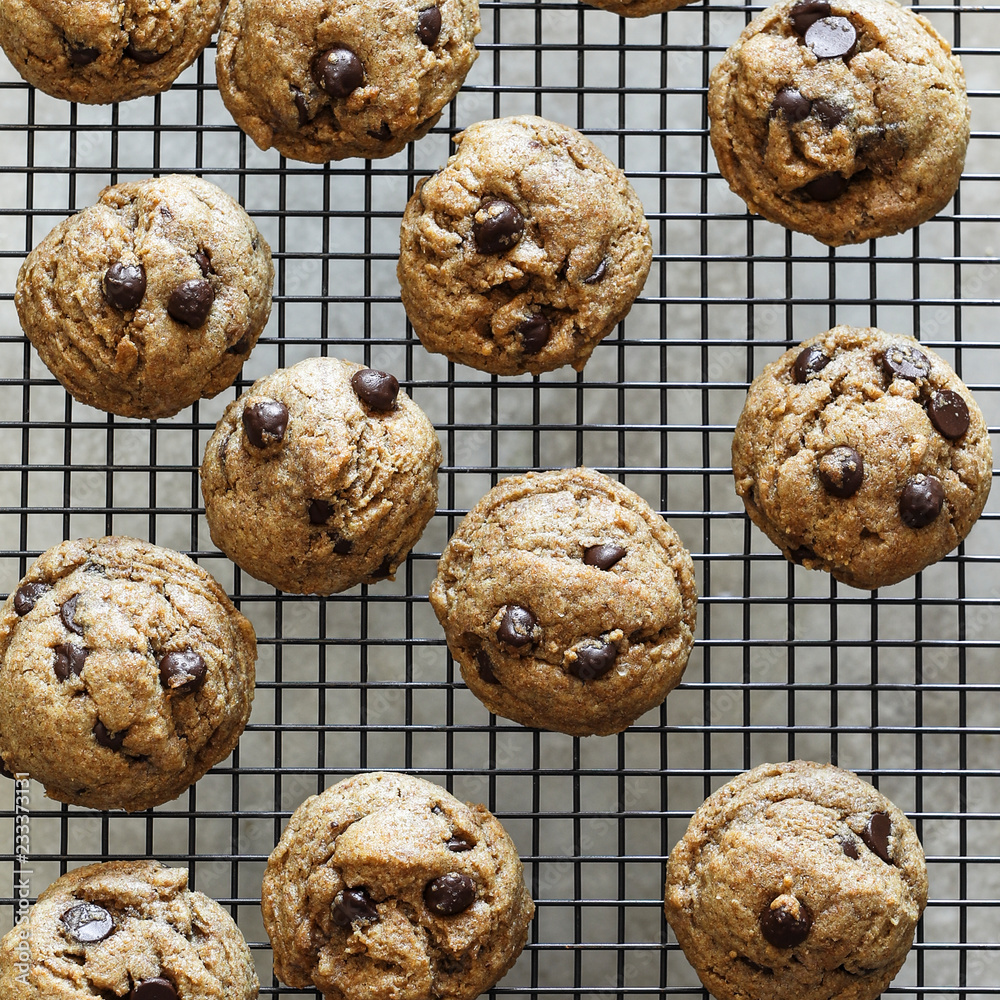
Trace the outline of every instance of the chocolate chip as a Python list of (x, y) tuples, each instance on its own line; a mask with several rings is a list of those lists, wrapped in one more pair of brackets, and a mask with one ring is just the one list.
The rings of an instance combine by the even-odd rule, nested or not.
[(198, 264), (204, 277), (208, 277), (209, 274), (213, 273), (209, 256), (203, 249), (199, 249), (194, 255), (194, 259)]
[(516, 332), (521, 337), (522, 345), (525, 354), (531, 355), (539, 353), (551, 339), (551, 326), (549, 320), (542, 314), (533, 314), (525, 318), (519, 325)]
[(803, 186), (802, 190), (814, 200), (824, 202), (833, 200), (840, 196), (848, 187), (849, 181), (838, 174), (832, 173), (819, 176)]
[(173, 219), (173, 214), (171, 210), (165, 205), (161, 205), (159, 208), (160, 213), (163, 218), (168, 221)]
[(28, 582), (20, 586), (14, 594), (13, 605), (15, 612), (18, 616), (24, 616), (32, 610), (40, 597), (51, 588), (48, 584), (37, 582)]
[(523, 235), (525, 223), (522, 215), (514, 205), (502, 199), (485, 199), (474, 217), (473, 228), (473, 235), (479, 254), (496, 255), (506, 252), (518, 243)]
[(601, 260), (596, 269), (589, 277), (583, 279), (583, 283), (590, 285), (600, 282), (604, 277), (606, 273), (608, 265), (607, 259), (605, 258)]
[(245, 434), (250, 443), (259, 449), (283, 441), (287, 428), (289, 415), (287, 407), (279, 401), (266, 400), (254, 404), (244, 409), (242, 416), (242, 422)]
[(352, 50), (344, 46), (336, 46), (320, 54), (314, 65), (313, 74), (319, 86), (332, 98), (342, 98), (347, 96), (364, 83), (364, 70), (361, 60)]
[(154, 50), (140, 49), (135, 46), (131, 40), (130, 40), (124, 51), (124, 55), (141, 64), (147, 65), (155, 63), (164, 57), (168, 53)]
[(117, 733), (110, 733), (102, 722), (99, 719), (95, 724), (92, 731), (97, 743), (102, 746), (114, 750), (118, 750), (122, 749), (125, 732), (124, 730)]
[(963, 397), (953, 390), (941, 390), (932, 394), (927, 405), (927, 411), (931, 421), (937, 430), (945, 437), (951, 439), (958, 439), (967, 431), (970, 421), (969, 409)]
[(83, 635), (84, 631), (83, 627), (75, 621), (75, 617), (79, 596), (78, 594), (68, 599), (60, 608), (60, 617), (65, 627), (70, 631), (79, 635)]
[(135, 985), (128, 995), (128, 1000), (177, 1000), (178, 995), (173, 985), (165, 979), (158, 977), (153, 979), (145, 980)]
[(819, 119), (825, 128), (831, 130), (843, 121), (849, 111), (842, 106), (820, 98), (812, 103), (812, 111)]
[(85, 661), (90, 652), (87, 647), (74, 645), (69, 643), (64, 643), (53, 646), (54, 658), (53, 667), (56, 677), (61, 681), (66, 681), (71, 673), (78, 676), (82, 673)]
[(346, 555), (350, 554), (353, 548), (353, 541), (345, 538), (338, 538), (333, 547), (335, 553), (341, 555)]
[(765, 909), (760, 918), (760, 928), (765, 939), (777, 948), (792, 948), (804, 942), (810, 933), (812, 922), (812, 916), (807, 906), (793, 896), (783, 895), (778, 897)]
[(893, 864), (889, 854), (888, 839), (892, 831), (891, 819), (887, 813), (882, 811), (873, 813), (862, 832), (862, 839), (868, 848), (886, 863)]
[(853, 496), (861, 486), (864, 476), (864, 465), (862, 457), (855, 449), (849, 446), (836, 446), (821, 457), (818, 467), (818, 476), (826, 492), (835, 497), (844, 499)]
[(626, 549), (620, 546), (612, 544), (599, 544), (585, 548), (584, 552), (583, 561), (586, 565), (595, 567), (604, 570), (609, 570), (627, 554)]
[(359, 399), (372, 409), (382, 412), (394, 410), (399, 390), (399, 384), (395, 376), (380, 370), (365, 368), (355, 373), (351, 380), (351, 385)]
[(456, 915), (468, 909), (476, 899), (475, 883), (470, 877), (458, 872), (450, 872), (432, 880), (425, 886), (424, 899), (427, 906), (433, 913), (443, 916)]
[(80, 68), (91, 64), (97, 59), (100, 54), (100, 50), (94, 47), (76, 46), (70, 45), (68, 56), (71, 64), (75, 67)]
[(356, 921), (376, 921), (378, 917), (377, 909), (368, 891), (365, 887), (346, 888), (336, 896), (332, 908), (332, 917), (335, 924), (341, 927), (347, 927)]
[(441, 12), (437, 6), (433, 6), (422, 11), (418, 15), (416, 32), (419, 39), (429, 48), (434, 46), (438, 39), (442, 24)]
[(515, 647), (522, 647), (533, 642), (533, 630), (537, 619), (530, 610), (520, 605), (513, 604), (507, 606), (497, 631), (497, 638), (506, 644)]
[(170, 690), (188, 692), (195, 690), (204, 682), (207, 668), (204, 660), (200, 654), (189, 647), (180, 651), (167, 652), (159, 661), (159, 670), (161, 683)]
[(297, 110), (298, 124), (301, 126), (306, 125), (310, 120), (310, 114), (308, 105), (305, 94), (301, 90), (296, 87), (291, 88), (295, 105)]
[(106, 939), (114, 929), (114, 923), (111, 914), (98, 904), (84, 902), (73, 906), (62, 915), (61, 921), (69, 935), (81, 943), (95, 943)]
[(832, 12), (828, 2), (804, 2), (791, 7), (789, 15), (793, 28), (799, 36), (804, 36), (808, 29), (820, 18), (829, 16)]
[(810, 376), (818, 373), (828, 365), (831, 359), (823, 350), (818, 347), (813, 346), (803, 349), (797, 356), (793, 366), (794, 382), (801, 384), (807, 382)]
[(789, 551), (789, 555), (792, 561), (798, 565), (802, 565), (806, 559), (817, 559), (815, 552), (807, 546), (799, 546)]
[(852, 55), (856, 45), (857, 33), (852, 23), (847, 18), (839, 16), (827, 16), (819, 19), (809, 26), (804, 35), (805, 42), (819, 59), (846, 57)]
[(915, 382), (928, 376), (930, 372), (930, 361), (921, 351), (907, 343), (896, 343), (887, 348), (883, 354), (882, 365), (886, 379), (890, 382), (896, 376)]
[(570, 673), (584, 681), (594, 680), (604, 676), (612, 669), (618, 654), (617, 646), (607, 642), (602, 642), (598, 645), (585, 645), (576, 649), (576, 658), (569, 666)]
[(463, 834), (454, 834), (446, 843), (447, 850), (457, 853), (467, 852), (475, 847), (475, 842), (471, 840)]
[(310, 523), (318, 525), (324, 524), (329, 520), (333, 509), (329, 502), (319, 499), (312, 499), (310, 503), (308, 512)]
[(176, 287), (171, 294), (167, 304), (167, 312), (177, 321), (194, 328), (202, 326), (207, 319), (214, 302), (215, 294), (212, 283), (204, 278), (187, 280)]
[(366, 130), (368, 135), (374, 139), (383, 142), (388, 142), (393, 138), (391, 130), (388, 124), (384, 120), (377, 131), (373, 130)]
[(124, 264), (116, 261), (106, 271), (103, 281), (103, 288), (106, 299), (118, 311), (125, 312), (137, 309), (146, 291), (147, 281), (144, 267), (140, 264)]
[(908, 527), (916, 529), (928, 525), (934, 521), (940, 513), (943, 505), (944, 492), (940, 479), (931, 475), (919, 474), (907, 480), (900, 498), (899, 506), (901, 521)]
[(480, 649), (476, 654), (477, 670), (479, 677), (486, 683), (494, 685), (501, 684), (496, 675), (491, 661), (488, 654), (484, 649)]
[(241, 336), (238, 341), (226, 349), (225, 354), (241, 354), (247, 352), (251, 346), (251, 334), (248, 332)]
[(373, 578), (378, 579), (384, 579), (392, 576), (392, 568), (393, 556), (387, 555), (382, 561), (378, 568), (372, 574)]
[(784, 88), (777, 93), (770, 106), (770, 115), (782, 113), (788, 122), (793, 123), (801, 121), (808, 117), (812, 108), (812, 102), (801, 94), (796, 88)]
[(8, 769), (2, 758), (0, 758), (0, 776), (4, 777), (11, 780), (16, 780), (16, 776)]
[(841, 842), (844, 854), (851, 859), (858, 859), (860, 856), (856, 841), (851, 838), (844, 838)]

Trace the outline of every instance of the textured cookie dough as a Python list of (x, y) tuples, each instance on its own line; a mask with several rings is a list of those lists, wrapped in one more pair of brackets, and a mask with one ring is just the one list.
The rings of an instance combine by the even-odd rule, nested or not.
[(477, 56), (473, 38), (480, 32), (479, 0), (382, 0), (378, 3), (358, 3), (351, 0), (229, 0), (219, 35), (216, 73), (223, 101), (238, 124), (262, 150), (274, 147), (290, 158), (317, 163), (354, 156), (373, 158), (387, 157), (428, 133), (459, 89)]
[(514, 964), (523, 947), (534, 910), (516, 848), (501, 825), (484, 806), (462, 803), (440, 787), (418, 778), (386, 771), (353, 776), (310, 798), (295, 811), (268, 862), (262, 890), (264, 924), (273, 947), (275, 976), (291, 987), (319, 989), (330, 1000), (366, 1000), (374, 996), (401, 1000), (470, 1000), (494, 985)]
[(665, 912), (685, 954), (706, 987), (718, 1000), (872, 1000), (884, 991), (903, 964), (928, 895), (924, 854), (914, 829), (901, 811), (869, 784), (847, 770), (804, 760), (777, 764), (765, 764), (741, 775), (709, 797), (694, 815), (684, 837), (671, 852), (666, 879)]
[(50, 798), (100, 809), (143, 810), (175, 798), (233, 750), (248, 720), (254, 692), (255, 632), (212, 577), (183, 554), (131, 538), (115, 536), (62, 542), (39, 557), (0, 610), (0, 754), (9, 772), (26, 773), (43, 784)]
[(251, 1000), (258, 996), (259, 984), (247, 944), (229, 913), (213, 900), (187, 888), (188, 872), (149, 861), (115, 861), (78, 868), (60, 877), (41, 894), (26, 918), (6, 935), (0, 947), (0, 995), (6, 1000), (209, 1000)]
[(838, 326), (783, 354), (752, 382), (731, 446), (736, 489), (749, 515), (789, 559), (812, 569), (824, 569), (842, 582), (865, 590), (900, 582), (943, 557), (966, 537), (985, 505), (991, 484), (992, 450), (982, 414), (965, 385), (941, 357), (912, 338), (875, 329)]
[(106, 104), (167, 91), (177, 76), (201, 54), (220, 21), (221, 0), (86, 0), (70, 3), (59, 0), (0, 0), (0, 43), (14, 67), (26, 81), (54, 97), (86, 104)]
[(172, 175), (104, 188), (98, 203), (61, 222), (27, 257), (18, 275), (15, 302), (23, 329), (52, 373), (78, 401), (123, 416), (154, 418), (170, 416), (202, 397), (211, 397), (232, 384), (270, 315), (273, 275), (270, 248), (241, 206), (217, 186), (195, 177)]
[(458, 149), (444, 168), (418, 185), (403, 215), (398, 273), (404, 307), (417, 335), (428, 350), (474, 368), (502, 375), (545, 372), (567, 364), (581, 370), (599, 341), (613, 331), (643, 287), (651, 265), (651, 242), (642, 204), (624, 174), (592, 142), (573, 129), (538, 117), (525, 116), (479, 122), (455, 137)]
[(969, 136), (969, 113), (963, 69), (947, 43), (924, 17), (889, 0), (842, 0), (797, 3), (788, 0), (768, 8), (750, 23), (711, 73), (708, 101), (713, 146), (722, 175), (753, 213), (834, 246), (902, 232), (932, 217), (946, 205), (958, 187)]
[(440, 444), (432, 424), (391, 375), (334, 358), (312, 358), (267, 376), (227, 407), (206, 447), (201, 473), (203, 494), (212, 541), (245, 571), (285, 592), (328, 594), (393, 576), (436, 510)]
[(592, 469), (580, 468), (506, 478), (490, 491), (462, 521), (442, 555), (429, 598), (467, 685), (491, 711), (526, 725), (582, 736), (620, 732), (646, 711), (660, 704), (680, 679), (693, 644), (697, 597), (691, 557), (672, 528), (634, 492)]

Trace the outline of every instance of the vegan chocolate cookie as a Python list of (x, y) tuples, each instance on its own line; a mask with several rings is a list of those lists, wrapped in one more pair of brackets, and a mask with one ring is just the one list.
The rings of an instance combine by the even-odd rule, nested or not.
[(248, 720), (254, 692), (255, 631), (209, 574), (181, 553), (125, 537), (64, 541), (40, 556), (0, 609), (0, 754), (8, 772), (26, 773), (43, 784), (51, 799), (101, 809), (143, 810), (175, 798), (233, 750)]
[(85, 3), (68, 3), (51, 0), (0, 0), (0, 42), (12, 64), (26, 81), (54, 97), (85, 104), (107, 104), (167, 91), (177, 76), (199, 56), (219, 24), (221, 0), (172, 0), (168, 3), (143, 0), (89, 0)]
[(295, 811), (269, 860), (261, 891), (264, 923), (273, 947), (275, 976), (291, 987), (319, 989), (328, 999), (361, 1000), (375, 996), (414, 1000), (470, 1000), (493, 986), (514, 964), (523, 947), (534, 910), (516, 848), (498, 821), (484, 806), (461, 803), (441, 787), (419, 778), (386, 771), (353, 776), (310, 798)]
[(579, 736), (617, 733), (662, 701), (680, 679), (693, 644), (697, 597), (691, 557), (672, 528), (634, 492), (592, 469), (581, 468), (510, 477), (493, 488), (462, 521), (443, 552), (429, 598), (468, 688), (493, 712), (520, 723)]
[(625, 176), (590, 140), (571, 128), (536, 117), (526, 116), (479, 122), (455, 137), (458, 149), (444, 168), (418, 185), (405, 210), (401, 230), (401, 249), (397, 272), (405, 310), (425, 348), (459, 363), (496, 374), (539, 373), (567, 365), (582, 369), (596, 346), (625, 317), (645, 282), (651, 263), (651, 241), (641, 202)]
[(6, 935), (0, 947), (0, 995), (6, 1000), (112, 1000), (252, 1000), (258, 996), (259, 983), (245, 939), (229, 913), (213, 900), (187, 888), (188, 872), (149, 861), (115, 861), (78, 868), (60, 877), (41, 894), (26, 918)]
[(664, 13), (695, 1), (693, 0), (584, 0), (588, 5), (604, 9), (625, 17), (641, 17), (649, 15)]
[(242, 569), (285, 592), (328, 594), (393, 576), (436, 510), (440, 444), (431, 423), (390, 374), (333, 358), (312, 358), (267, 376), (229, 405), (206, 446), (202, 470), (202, 489), (212, 541)]
[(942, 558), (966, 537), (985, 505), (992, 479), (992, 451), (982, 414), (965, 385), (941, 357), (912, 338), (875, 329), (838, 326), (783, 354), (752, 382), (731, 446), (736, 487), (750, 517), (791, 561), (826, 571), (850, 586), (871, 589), (898, 582)]
[(844, 0), (840, 2), (784, 0), (755, 17), (711, 73), (708, 102), (712, 143), (722, 175), (753, 213), (834, 246), (902, 232), (931, 218), (949, 202), (958, 186), (969, 136), (969, 113), (963, 69), (947, 43), (924, 17), (889, 0)]
[(711, 795), (694, 815), (686, 833), (670, 854), (665, 891), (665, 916), (707, 990), (719, 1000), (873, 1000), (884, 991), (903, 964), (928, 895), (924, 855), (916, 833), (904, 814), (877, 790), (847, 770), (806, 761), (793, 761), (781, 764), (765, 764), (741, 775)]
[(173, 175), (104, 188), (97, 203), (62, 222), (29, 254), (18, 275), (15, 302), (22, 327), (50, 371), (78, 401), (123, 416), (154, 418), (170, 416), (202, 397), (211, 397), (231, 385), (264, 328), (270, 314), (273, 271), (269, 246), (240, 205), (217, 186), (195, 177)]
[(386, 0), (380, 4), (354, 3), (349, 0), (230, 0), (220, 28), (216, 69), (222, 99), (238, 124), (262, 150), (274, 147), (291, 159), (320, 162), (354, 156), (373, 158), (387, 157), (426, 134), (458, 91), (477, 55), (473, 40), (480, 30), (479, 0)]

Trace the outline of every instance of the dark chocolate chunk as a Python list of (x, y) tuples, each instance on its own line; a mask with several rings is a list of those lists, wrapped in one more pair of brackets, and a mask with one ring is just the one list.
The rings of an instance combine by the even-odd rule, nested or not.
[(226, 349), (225, 354), (242, 354), (249, 350), (251, 346), (251, 337), (249, 332), (240, 337), (238, 341)]
[(814, 375), (824, 369), (829, 363), (831, 359), (823, 350), (815, 346), (803, 349), (797, 356), (793, 366), (794, 379), (796, 383), (804, 383), (808, 380), (810, 375)]
[(479, 677), (486, 683), (496, 685), (501, 684), (496, 675), (491, 661), (488, 654), (484, 649), (480, 649), (476, 654), (477, 670)]
[(173, 985), (164, 978), (158, 977), (149, 980), (145, 980), (135, 985), (128, 995), (128, 1000), (177, 1000), (178, 995)]
[(420, 12), (418, 16), (416, 32), (419, 39), (429, 48), (433, 47), (438, 39), (442, 24), (442, 18), (440, 10), (437, 6), (433, 6)]
[(882, 860), (889, 864), (893, 863), (889, 853), (888, 840), (892, 831), (891, 819), (887, 813), (882, 811), (873, 813), (862, 832), (862, 838), (867, 847)]
[(376, 579), (384, 579), (390, 577), (392, 573), (393, 556), (387, 555), (382, 561), (377, 569), (373, 572), (372, 576)]
[(314, 65), (313, 75), (317, 83), (331, 98), (342, 98), (347, 96), (364, 83), (364, 69), (361, 61), (354, 51), (344, 46), (336, 46), (320, 54)]
[(831, 130), (843, 121), (849, 111), (842, 106), (823, 99), (818, 99), (812, 103), (812, 111), (819, 119), (824, 127)]
[(818, 476), (826, 492), (835, 497), (843, 499), (853, 496), (861, 487), (864, 476), (864, 465), (862, 457), (855, 449), (849, 446), (836, 446), (821, 457), (818, 466)]
[(393, 138), (391, 130), (387, 122), (383, 121), (378, 130), (366, 130), (368, 135), (374, 139), (383, 142), (388, 142)]
[(575, 676), (584, 681), (594, 680), (604, 676), (612, 669), (618, 654), (617, 648), (614, 644), (602, 641), (599, 645), (587, 645), (576, 648), (576, 659), (569, 667), (570, 672)]
[(194, 255), (194, 259), (198, 264), (204, 277), (208, 277), (209, 274), (213, 273), (209, 256), (204, 249), (199, 249)]
[(78, 676), (82, 673), (85, 661), (90, 652), (87, 647), (74, 645), (69, 643), (62, 643), (53, 647), (54, 657), (53, 667), (56, 677), (61, 681), (66, 681), (72, 673)]
[(70, 45), (68, 54), (69, 60), (72, 66), (79, 68), (92, 64), (97, 59), (100, 54), (100, 49), (93, 47)]
[(308, 511), (310, 523), (318, 525), (325, 524), (329, 519), (332, 513), (332, 505), (326, 501), (319, 499), (312, 499), (310, 503)]
[(793, 562), (798, 565), (802, 565), (806, 559), (817, 559), (815, 552), (807, 546), (800, 546), (790, 550), (789, 554)]
[(394, 375), (379, 370), (366, 368), (355, 373), (351, 380), (351, 385), (359, 399), (372, 409), (382, 412), (388, 412), (395, 408), (400, 385)]
[(362, 886), (345, 889), (336, 895), (332, 908), (332, 916), (334, 923), (341, 927), (347, 927), (356, 921), (378, 921), (378, 914), (376, 906), (367, 889)]
[(598, 265), (595, 271), (589, 276), (583, 279), (583, 283), (588, 285), (600, 282), (605, 277), (608, 266), (607, 258), (603, 258)]
[(140, 264), (124, 264), (116, 261), (106, 271), (103, 281), (103, 288), (106, 299), (117, 311), (125, 312), (137, 309), (146, 291), (147, 281), (144, 267)]
[(814, 200), (823, 202), (834, 200), (847, 190), (849, 181), (838, 174), (832, 173), (819, 176), (803, 186), (802, 190)]
[(513, 604), (507, 606), (497, 631), (497, 638), (506, 644), (515, 647), (522, 647), (533, 642), (533, 631), (536, 621), (534, 614), (528, 609), (519, 605)]
[(183, 650), (166, 653), (159, 661), (159, 668), (161, 683), (170, 690), (188, 692), (192, 691), (201, 686), (205, 679), (207, 667), (203, 657), (198, 653), (189, 647)]
[(93, 734), (98, 744), (104, 747), (114, 750), (121, 750), (125, 734), (124, 730), (117, 733), (110, 733), (102, 722), (98, 719), (93, 728)]
[(114, 931), (114, 924), (111, 914), (99, 904), (83, 902), (68, 909), (61, 917), (61, 922), (70, 936), (80, 943), (95, 943), (105, 939)]
[(338, 538), (333, 547), (335, 553), (341, 555), (347, 555), (351, 553), (353, 548), (353, 542), (351, 539), (343, 538)]
[(849, 58), (855, 50), (857, 39), (857, 32), (850, 20), (840, 16), (827, 16), (814, 21), (805, 32), (804, 38), (805, 42), (819, 59), (842, 57)]
[(927, 411), (931, 421), (937, 430), (946, 438), (955, 439), (962, 437), (968, 429), (970, 421), (969, 409), (963, 397), (955, 391), (946, 389), (934, 392), (927, 403)]
[(5, 762), (0, 757), (0, 776), (4, 777), (11, 780), (16, 780), (16, 776), (8, 769)]
[(214, 302), (215, 292), (211, 282), (204, 278), (183, 281), (171, 294), (167, 304), (168, 314), (177, 321), (196, 329), (203, 325), (208, 317)]
[(478, 252), (487, 255), (497, 255), (506, 252), (518, 243), (523, 235), (525, 223), (522, 215), (514, 205), (502, 199), (485, 199), (476, 213), (472, 228), (474, 238)]
[(69, 598), (60, 608), (60, 617), (65, 627), (70, 631), (79, 635), (83, 635), (84, 631), (84, 627), (75, 621), (75, 617), (79, 596), (78, 594)]
[(39, 598), (50, 589), (50, 585), (40, 582), (27, 582), (19, 587), (14, 594), (13, 605), (15, 612), (18, 616), (23, 616), (29, 613), (34, 607)]
[(446, 843), (447, 850), (457, 853), (467, 852), (475, 847), (475, 842), (463, 834), (454, 834)]
[(282, 441), (286, 433), (289, 415), (287, 407), (282, 402), (266, 400), (256, 403), (244, 409), (242, 416), (242, 422), (245, 434), (250, 443), (259, 449)]
[(798, 35), (804, 36), (809, 28), (820, 18), (829, 16), (832, 12), (828, 2), (803, 2), (792, 7), (789, 13), (793, 28)]
[(860, 856), (856, 841), (852, 838), (846, 838), (841, 841), (844, 854), (851, 859), (858, 859)]
[(522, 345), (525, 354), (532, 355), (539, 353), (550, 340), (552, 331), (549, 320), (542, 314), (533, 314), (525, 318), (518, 326), (517, 333), (521, 337)]
[(124, 55), (143, 65), (147, 65), (155, 63), (162, 59), (168, 53), (147, 49), (140, 49), (130, 40), (124, 51)]
[(770, 106), (770, 115), (782, 113), (788, 122), (793, 123), (801, 121), (808, 117), (812, 109), (812, 102), (806, 98), (795, 88), (783, 88), (776, 95)]
[(291, 90), (296, 108), (297, 112), (298, 122), (300, 126), (306, 125), (310, 120), (309, 108), (305, 94), (298, 88), (293, 86)]
[(623, 558), (627, 553), (625, 548), (612, 544), (600, 544), (588, 547), (584, 551), (583, 561), (586, 565), (595, 567), (602, 570), (609, 570)]
[(475, 883), (470, 877), (458, 872), (449, 872), (429, 882), (424, 889), (424, 899), (427, 906), (433, 913), (443, 916), (453, 916), (465, 911), (472, 905), (476, 897)]
[(772, 945), (779, 948), (792, 948), (804, 942), (810, 933), (812, 922), (812, 917), (807, 905), (792, 896), (779, 896), (760, 916), (760, 927), (764, 938)]
[(929, 525), (937, 518), (942, 509), (944, 498), (943, 486), (938, 478), (932, 475), (919, 474), (907, 480), (900, 497), (899, 508), (901, 520), (908, 527), (916, 529)]
[(896, 343), (885, 350), (882, 360), (882, 366), (886, 378), (890, 383), (894, 377), (899, 377), (915, 382), (929, 375), (931, 366), (928, 358), (918, 349), (906, 343)]

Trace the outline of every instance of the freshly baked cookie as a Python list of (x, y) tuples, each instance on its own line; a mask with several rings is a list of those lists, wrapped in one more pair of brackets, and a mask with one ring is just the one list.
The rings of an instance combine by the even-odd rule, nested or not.
[(237, 123), (262, 150), (273, 146), (289, 158), (317, 163), (354, 156), (376, 158), (389, 156), (427, 133), (460, 88), (477, 55), (473, 40), (480, 30), (479, 0), (385, 0), (376, 4), (337, 0), (229, 0), (220, 30), (216, 69), (222, 99)]
[(219, 23), (221, 0), (89, 0), (85, 3), (68, 3), (57, 0), (0, 0), (0, 42), (14, 67), (26, 81), (54, 97), (86, 104), (107, 104), (167, 91), (178, 75), (200, 55)]
[(48, 368), (70, 393), (81, 402), (123, 416), (154, 418), (171, 416), (202, 397), (211, 397), (231, 385), (265, 326), (270, 313), (273, 276), (270, 248), (241, 206), (215, 184), (193, 177), (173, 175), (104, 188), (98, 203), (61, 222), (27, 257), (18, 275), (15, 302), (22, 327)]
[(608, 10), (616, 14), (627, 17), (641, 17), (649, 15), (664, 13), (695, 1), (693, 0), (584, 0), (588, 5)]
[(56, 880), (42, 893), (26, 918), (6, 935), (0, 947), (0, 995), (6, 1000), (83, 1000), (91, 997), (109, 1000), (251, 1000), (258, 996), (259, 983), (247, 943), (229, 913), (213, 900), (187, 888), (188, 872), (149, 861), (117, 861), (77, 868)]
[(784, 0), (755, 17), (712, 71), (708, 99), (712, 143), (722, 175), (753, 213), (834, 246), (902, 232), (931, 218), (948, 203), (958, 186), (969, 136), (969, 108), (962, 65), (926, 18), (889, 0)]
[(328, 594), (392, 576), (422, 533), (437, 505), (437, 470), (442, 458), (437, 433), (421, 409), (402, 391), (393, 375), (337, 359), (311, 358), (259, 380), (226, 409), (206, 447), (200, 476), (212, 541), (244, 570), (281, 590), (294, 593)]
[(662, 701), (680, 679), (693, 644), (697, 597), (691, 557), (672, 528), (634, 492), (592, 469), (580, 468), (506, 478), (490, 491), (461, 522), (442, 555), (429, 598), (468, 688), (493, 712), (524, 724), (580, 736), (617, 733)]
[(571, 128), (532, 115), (479, 122), (455, 137), (458, 150), (443, 169), (419, 183), (406, 207), (401, 228), (401, 249), (397, 272), (406, 312), (425, 349), (474, 368), (502, 375), (548, 371), (568, 364), (582, 370), (597, 343), (615, 328), (642, 289), (651, 265), (651, 241), (641, 202), (625, 176), (590, 140)]
[(984, 507), (991, 486), (992, 454), (984, 418), (966, 386), (942, 358), (910, 337), (875, 330), (838, 326), (785, 353), (754, 380), (736, 427), (731, 453), (737, 490), (750, 517), (791, 561), (830, 572), (835, 578), (856, 588), (871, 589), (899, 582), (942, 558), (965, 538)]
[(255, 631), (209, 574), (182, 554), (125, 536), (66, 541), (48, 550), (33, 565), (0, 610), (0, 754), (9, 772), (26, 773), (43, 784), (51, 799), (101, 809), (143, 810), (175, 798), (233, 750), (248, 720), (254, 692)]
[(388, 772), (372, 772), (351, 777), (310, 798), (295, 811), (269, 860), (261, 891), (264, 923), (273, 948), (275, 976), (291, 987), (316, 989), (335, 1000), (365, 1000), (372, 997), (392, 997), (398, 1000), (470, 1000), (493, 986), (514, 964), (523, 947), (534, 910), (516, 848), (498, 821), (483, 805), (463, 804), (442, 788), (420, 778)]
[(806, 761), (793, 761), (781, 764), (765, 764), (741, 775), (711, 795), (694, 815), (684, 837), (671, 851), (666, 879), (665, 912), (683, 950), (709, 992), (720, 1000), (872, 1000), (884, 991), (903, 964), (928, 895), (924, 854), (914, 829), (901, 811), (869, 784), (847, 770)]

